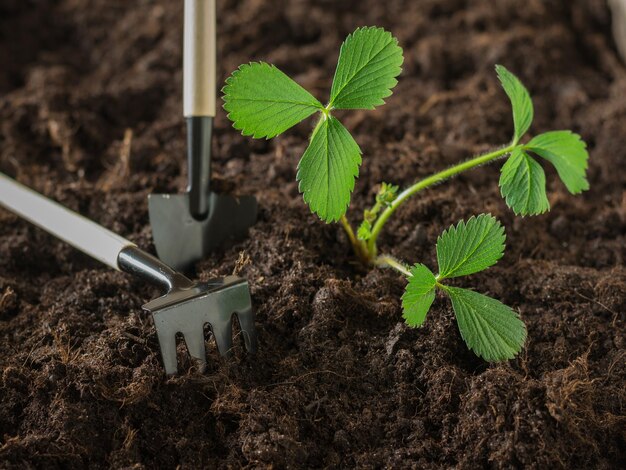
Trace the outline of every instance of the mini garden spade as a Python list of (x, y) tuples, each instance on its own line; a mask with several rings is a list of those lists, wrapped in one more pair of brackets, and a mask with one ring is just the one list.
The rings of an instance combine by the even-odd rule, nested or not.
[(154, 257), (141, 250), (131, 242), (31, 190), (0, 173), (0, 205), (15, 213), (87, 254), (115, 269), (130, 273), (163, 289), (166, 294), (146, 304), (142, 308), (152, 313), (166, 374), (175, 374), (177, 370), (176, 333), (182, 333), (189, 353), (199, 364), (202, 370), (206, 364), (206, 356), (204, 336), (204, 325), (210, 324), (219, 352), (224, 356), (229, 355), (232, 347), (232, 315), (237, 315), (247, 350), (254, 353), (256, 349), (256, 337), (247, 280), (234, 276), (216, 279), (204, 283), (194, 282)]
[(195, 262), (201, 259), (227, 239), (241, 237), (256, 220), (257, 208), (256, 200), (250, 196), (236, 197), (214, 193), (209, 189), (210, 175), (212, 126), (216, 108), (216, 23), (215, 0), (184, 0), (184, 43), (183, 86), (184, 116), (187, 122), (188, 182), (187, 193), (178, 195), (155, 194), (149, 195), (149, 213), (156, 250), (161, 260), (178, 270), (186, 270)]

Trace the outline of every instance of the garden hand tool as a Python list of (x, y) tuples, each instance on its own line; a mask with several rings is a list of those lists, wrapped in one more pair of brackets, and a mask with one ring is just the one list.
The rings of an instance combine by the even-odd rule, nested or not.
[(206, 356), (204, 336), (204, 325), (208, 323), (211, 327), (219, 352), (224, 356), (229, 355), (232, 347), (232, 315), (236, 313), (244, 337), (246, 349), (250, 352), (256, 352), (256, 335), (247, 280), (234, 276), (214, 279), (204, 283), (194, 282), (151, 255), (139, 249), (135, 244), (54, 202), (0, 173), (0, 205), (22, 217), (92, 257), (115, 269), (132, 274), (163, 289), (164, 295), (144, 305), (143, 309), (152, 313), (166, 374), (176, 374), (177, 368), (176, 333), (182, 333), (189, 353), (199, 364), (202, 370), (206, 364)]
[(187, 125), (188, 185), (187, 192), (179, 195), (153, 194), (149, 195), (149, 214), (157, 255), (167, 264), (179, 270), (187, 270), (195, 262), (201, 259), (227, 239), (241, 237), (256, 220), (257, 204), (254, 197), (244, 196), (237, 198), (210, 191), (211, 137), (216, 105), (215, 87), (216, 83), (216, 21), (215, 0), (184, 0), (184, 42), (183, 87), (184, 115)]

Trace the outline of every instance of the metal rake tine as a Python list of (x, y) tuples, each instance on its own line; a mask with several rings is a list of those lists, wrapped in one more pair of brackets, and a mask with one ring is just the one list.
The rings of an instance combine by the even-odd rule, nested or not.
[(160, 345), (161, 355), (165, 371), (167, 375), (172, 375), (177, 373), (178, 366), (177, 361), (176, 336), (168, 331), (160, 331), (157, 326), (157, 337)]
[(256, 353), (257, 345), (257, 339), (255, 331), (254, 314), (251, 308), (246, 309), (246, 310), (236, 313), (242, 334), (243, 334), (245, 346), (247, 351), (251, 353)]
[(200, 372), (203, 372), (206, 368), (207, 361), (203, 327), (198, 328), (198, 329), (183, 333), (183, 336), (190, 356), (198, 362)]
[(214, 336), (219, 353), (224, 357), (228, 357), (232, 356), (232, 349), (233, 345), (232, 336), (232, 320), (230, 317), (227, 319), (214, 321), (210, 323), (213, 335)]

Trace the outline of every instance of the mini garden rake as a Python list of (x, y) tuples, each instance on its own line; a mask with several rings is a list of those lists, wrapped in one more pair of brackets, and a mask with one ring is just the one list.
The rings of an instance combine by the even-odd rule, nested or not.
[(202, 370), (206, 364), (206, 356), (204, 336), (204, 326), (209, 323), (221, 356), (228, 356), (232, 347), (232, 315), (237, 314), (247, 351), (256, 352), (256, 337), (253, 314), (247, 281), (234, 275), (212, 280), (205, 283), (194, 282), (151, 255), (141, 250), (133, 243), (35, 192), (0, 173), (0, 205), (22, 217), (92, 257), (115, 269), (129, 273), (160, 287), (166, 294), (142, 306), (153, 316), (166, 374), (176, 374), (177, 368), (176, 333), (182, 333), (189, 353), (199, 364)]
[(215, 0), (184, 0), (184, 12), (183, 114), (187, 122), (188, 186), (185, 194), (150, 194), (149, 199), (149, 213), (155, 246), (160, 259), (177, 270), (186, 270), (229, 238), (238, 238), (244, 235), (257, 218), (257, 200), (251, 196), (235, 197), (210, 191), (211, 144), (213, 120), (216, 110), (216, 11)]

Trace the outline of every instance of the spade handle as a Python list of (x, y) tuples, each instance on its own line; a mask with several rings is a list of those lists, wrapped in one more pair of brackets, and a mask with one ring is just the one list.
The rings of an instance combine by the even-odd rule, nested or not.
[(216, 0), (184, 0), (183, 86), (184, 116), (187, 122), (188, 188), (190, 214), (197, 220), (204, 220), (208, 215), (211, 166), (211, 146), (213, 119), (216, 108)]
[(119, 271), (118, 256), (121, 251), (128, 247), (135, 247), (133, 243), (80, 215), (41, 195), (0, 172), (0, 205), (11, 211), (90, 256)]
[(186, 118), (198, 116), (214, 117), (216, 110), (216, 0), (184, 0), (184, 33), (183, 56), (183, 111)]

